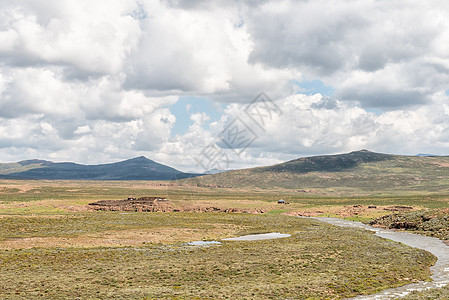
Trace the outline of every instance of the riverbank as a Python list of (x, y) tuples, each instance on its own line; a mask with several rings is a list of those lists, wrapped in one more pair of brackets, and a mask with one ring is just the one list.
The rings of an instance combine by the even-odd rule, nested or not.
[[(334, 218), (319, 217), (314, 219), (330, 224), (342, 227), (347, 227), (372, 231), (377, 236), (430, 252), (438, 259), (434, 265), (430, 268), (432, 273), (432, 282), (424, 281), (410, 284), (395, 288), (385, 290), (381, 292), (367, 296), (358, 296), (352, 299), (389, 299), (397, 297), (403, 297), (409, 295), (414, 291), (430, 290), (445, 287), (449, 284), (449, 247), (437, 238), (414, 234), (407, 232), (396, 231), (370, 226), (362, 223)], [(430, 291), (422, 294), (423, 295), (431, 293), (437, 293), (437, 291)]]
[(438, 209), (428, 209), (417, 211), (395, 213), (383, 216), (370, 221), (369, 224), (375, 226), (391, 229), (404, 230), (411, 232), (428, 236), (436, 237), (448, 243), (449, 237), (449, 208), (442, 208)]

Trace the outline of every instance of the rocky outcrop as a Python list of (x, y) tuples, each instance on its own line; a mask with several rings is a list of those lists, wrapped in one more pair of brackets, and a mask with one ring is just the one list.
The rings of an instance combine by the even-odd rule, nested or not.
[(185, 208), (179, 209), (175, 209), (174, 211), (195, 212), (214, 212), (235, 213), (241, 213), (260, 214), (268, 212), (266, 211), (268, 210), (260, 209), (250, 209), (232, 208), (228, 208), (208, 207), (187, 207)]
[(445, 240), (449, 239), (449, 214), (448, 216), (449, 209), (436, 209), (432, 210), (427, 210), (411, 212), (406, 212), (396, 213), (380, 217), (371, 221), (370, 225), (395, 229), (400, 229), (411, 230), (423, 234), (440, 238)]
[(120, 200), (105, 200), (92, 203), (89, 203), (89, 205), (93, 210), (110, 211), (125, 211), (148, 212), (169, 212), (173, 211), (173, 207), (168, 201), (167, 199), (159, 197), (147, 197), (135, 198), (129, 197), (131, 198)]
[(230, 208), (223, 208), (210, 206), (206, 207), (174, 207), (166, 198), (158, 197), (147, 197), (135, 198), (129, 197), (128, 199), (116, 200), (106, 200), (90, 203), (89, 204), (90, 209), (100, 211), (123, 211), (146, 212), (212, 212), (235, 213), (244, 213), (257, 214), (266, 213), (268, 210), (260, 209), (252, 209)]

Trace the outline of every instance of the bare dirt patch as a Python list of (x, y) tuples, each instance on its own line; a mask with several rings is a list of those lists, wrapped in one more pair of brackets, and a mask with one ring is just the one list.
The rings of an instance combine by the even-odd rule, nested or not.
[(1, 186), (0, 187), (0, 192), (4, 192), (9, 190), (10, 189), (17, 189), (17, 193), (25, 193), (35, 188), (33, 184), (27, 183), (19, 184), (11, 183), (7, 181), (6, 182), (2, 181), (4, 182), (0, 182)]
[(449, 163), (444, 162), (440, 161), (436, 161), (432, 163), (435, 165), (441, 167), (449, 167)]
[(326, 215), (336, 215), (342, 218), (347, 218), (357, 216), (370, 216), (374, 214), (378, 214), (396, 212), (413, 211), (419, 209), (411, 206), (393, 205), (384, 206), (368, 205), (350, 205), (348, 206), (339, 206), (312, 208), (307, 210), (299, 211), (286, 212), (285, 215), (300, 216), (310, 217), (314, 217)]

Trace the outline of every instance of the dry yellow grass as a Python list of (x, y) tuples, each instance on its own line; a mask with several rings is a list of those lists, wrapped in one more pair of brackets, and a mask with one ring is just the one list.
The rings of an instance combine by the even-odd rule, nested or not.
[(237, 231), (240, 227), (230, 224), (208, 224), (214, 227), (205, 229), (179, 228), (157, 228), (133, 230), (108, 231), (71, 237), (40, 237), (18, 238), (7, 239), (0, 242), (0, 249), (28, 249), (38, 247), (42, 248), (91, 247), (106, 247), (129, 246), (141, 246), (145, 244), (169, 244), (206, 239), (218, 239), (230, 236)]

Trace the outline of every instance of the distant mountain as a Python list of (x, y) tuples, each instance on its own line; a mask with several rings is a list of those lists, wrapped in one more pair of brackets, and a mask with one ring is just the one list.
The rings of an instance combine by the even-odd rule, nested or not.
[(36, 180), (40, 179), (59, 180), (166, 180), (187, 178), (202, 175), (198, 174), (184, 173), (168, 166), (158, 163), (143, 156), (115, 163), (95, 165), (85, 165), (68, 162), (61, 163), (39, 160), (28, 160), (15, 163), (0, 164), (0, 178), (5, 179), (31, 179)]
[(254, 187), (266, 189), (293, 189), (300, 192), (305, 190), (337, 195), (342, 194), (395, 194), (432, 192), (439, 193), (449, 191), (449, 156), (414, 156), (392, 155), (372, 152), (364, 150), (344, 154), (316, 156), (301, 158), (272, 166), (230, 171), (218, 174), (206, 175), (199, 178), (202, 184), (219, 185), (229, 187)]

